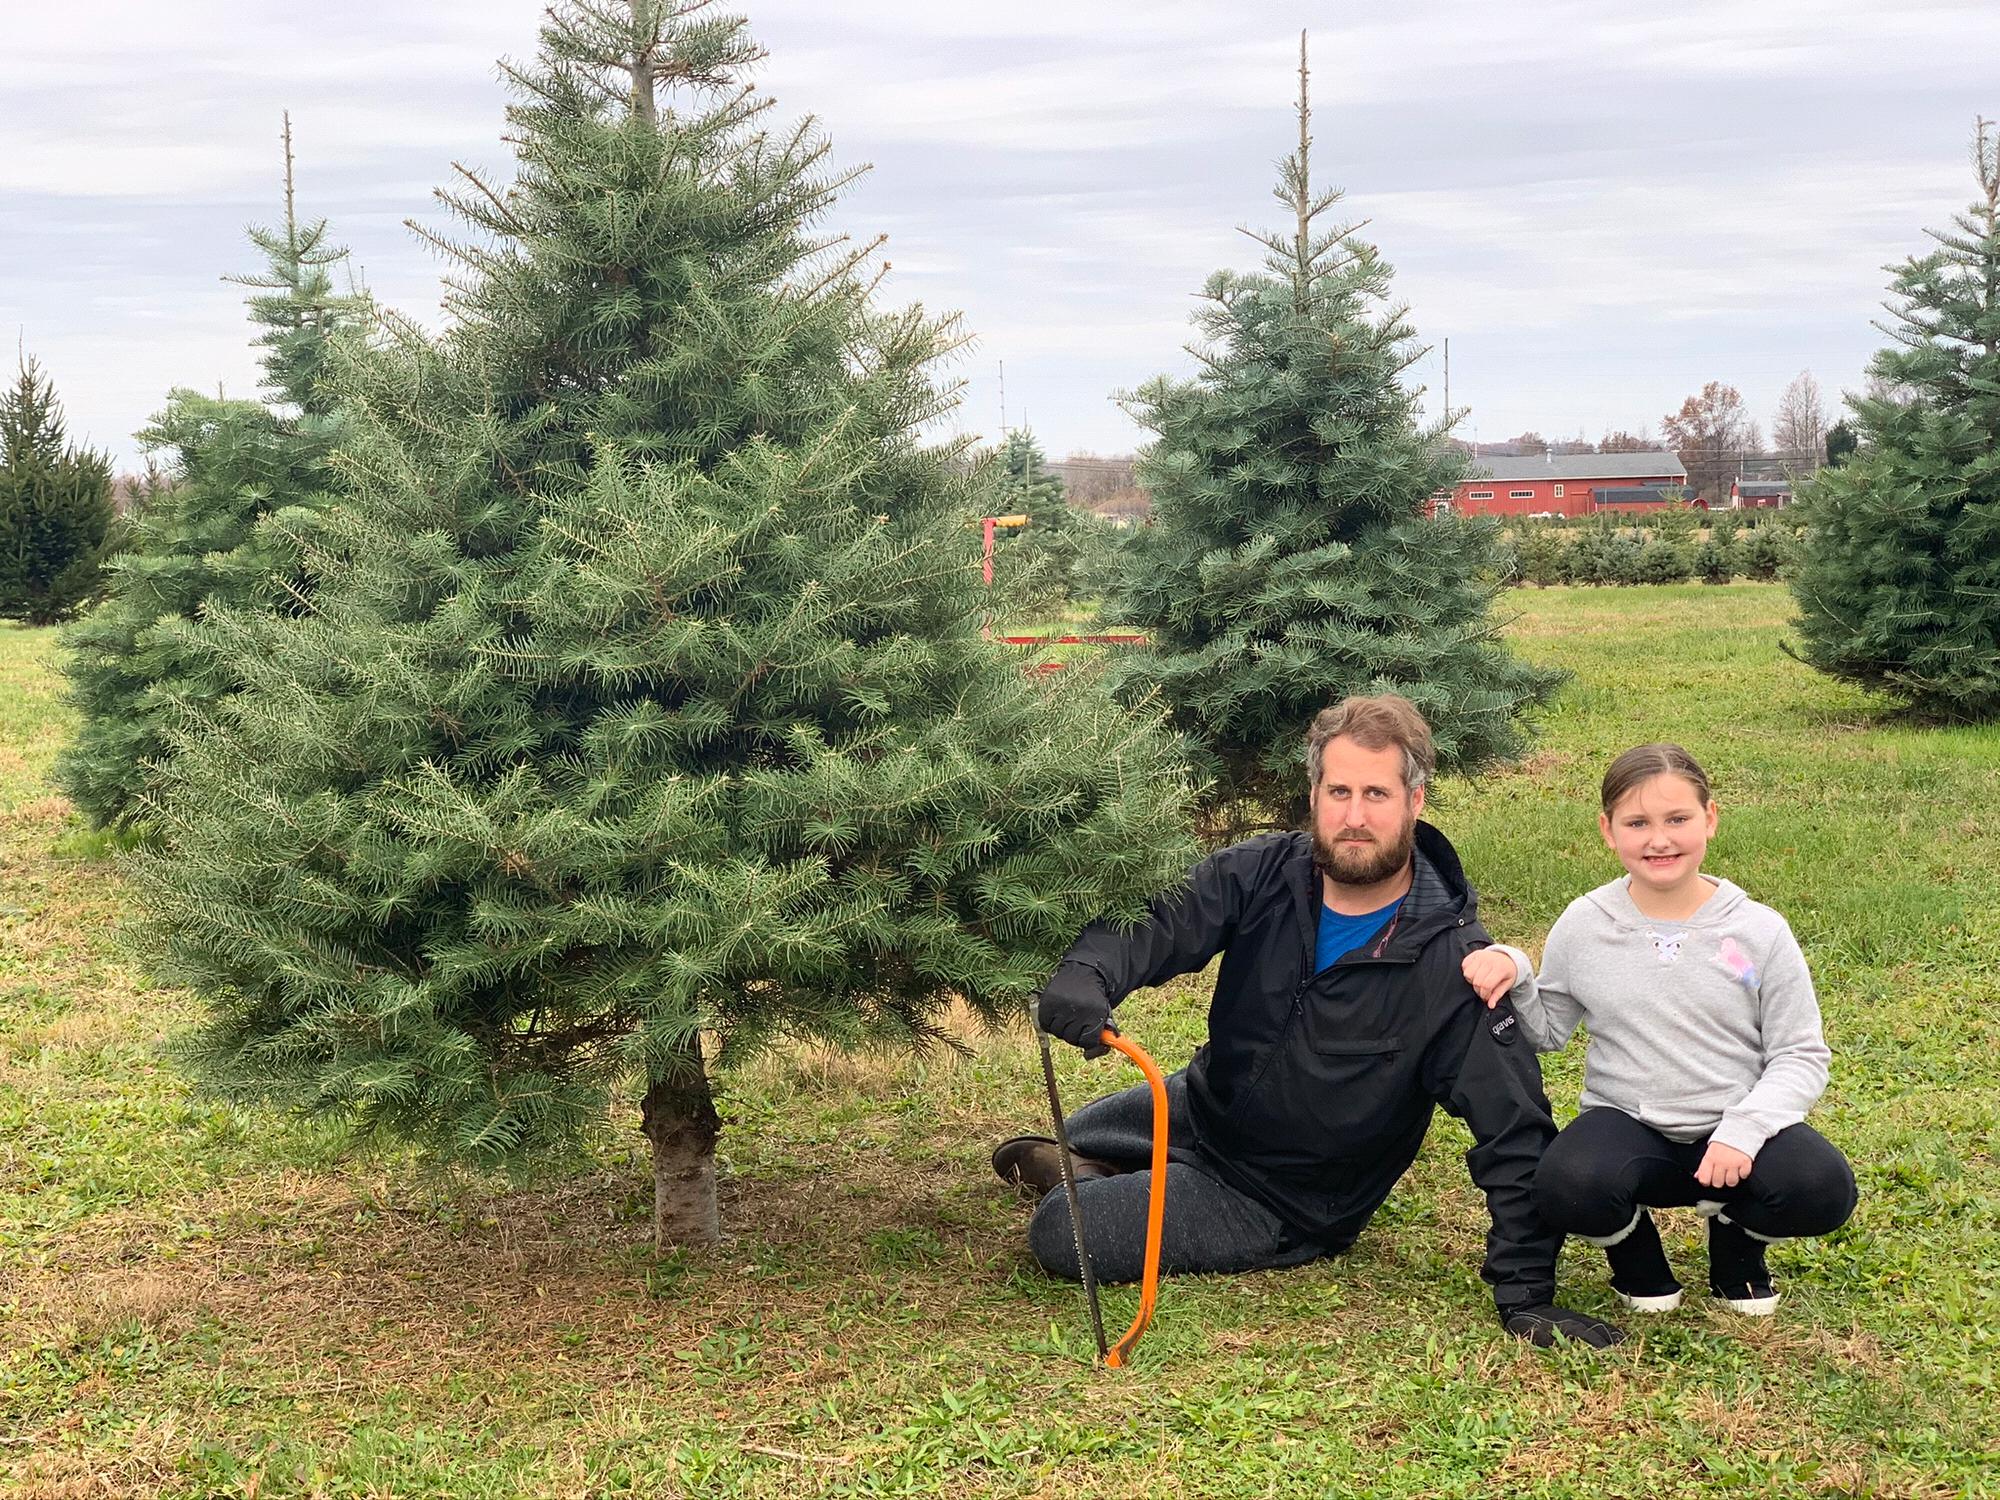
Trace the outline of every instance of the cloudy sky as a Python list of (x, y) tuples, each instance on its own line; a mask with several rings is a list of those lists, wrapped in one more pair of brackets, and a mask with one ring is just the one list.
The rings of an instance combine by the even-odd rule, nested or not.
[[(875, 166), (840, 204), (838, 228), (890, 235), (890, 298), (963, 311), (978, 341), (960, 362), (965, 430), (996, 433), (1004, 361), (1008, 421), (1028, 420), (1051, 453), (1129, 451), (1143, 436), (1111, 398), (1160, 371), (1185, 372), (1190, 297), (1213, 268), (1250, 265), (1257, 251), (1234, 227), (1282, 222), (1268, 189), (1292, 140), (1297, 30), (1312, 34), (1317, 178), (1337, 184), (1391, 262), (1431, 354), (1416, 370), (1438, 408), (1445, 337), (1462, 434), (1493, 441), (1532, 427), (1552, 437), (1651, 425), (1709, 378), (1737, 384), (1766, 428), (1782, 387), (1806, 368), (1834, 395), (1857, 384), (1877, 334), (1884, 264), (1911, 253), (1972, 194), (1967, 148), (1975, 114), (2000, 115), (2000, 5), (1991, 0), (1546, 0), (1534, 6), (1439, 0), (1367, 7), (1314, 0), (752, 0), (745, 8), (771, 55), (760, 76), (784, 115), (817, 114), (842, 162)], [(254, 264), (240, 231), (279, 213), (279, 113), (293, 112), (302, 208), (329, 217), (379, 298), (435, 326), (438, 262), (401, 221), (441, 218), (429, 195), (457, 160), (506, 176), (495, 58), (532, 53), (537, 0), (358, 0), (310, 8), (259, 0), (0, 0), (0, 323), (53, 373), (76, 431), (132, 462), (132, 433), (176, 383), (253, 394), (256, 376), (237, 290), (219, 277)]]

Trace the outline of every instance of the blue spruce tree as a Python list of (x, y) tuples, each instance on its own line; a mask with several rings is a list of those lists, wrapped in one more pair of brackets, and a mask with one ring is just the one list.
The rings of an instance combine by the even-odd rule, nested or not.
[(1859, 447), (1843, 462), (1836, 459), (1805, 487), (1799, 513), (1807, 529), (1787, 577), (1798, 606), (1799, 656), (1821, 671), (1896, 695), (1922, 718), (1975, 721), (2000, 718), (2000, 139), (1982, 119), (1972, 151), (1980, 196), (1945, 230), (1931, 232), (1938, 248), (1895, 269), (1887, 331), (1895, 342), (1873, 358), (1871, 392), (1848, 400)]
[(283, 229), (252, 228), (249, 236), (266, 261), (262, 274), (229, 278), (254, 290), (248, 304), (264, 350), (265, 390), (273, 406), (177, 389), (139, 439), (153, 455), (165, 455), (168, 483), (133, 520), (121, 553), (108, 562), (107, 598), (64, 636), (71, 703), (79, 712), (76, 737), (57, 760), (55, 778), (93, 827), (125, 824), (139, 812), (151, 765), (168, 753), (164, 730), (172, 713), (217, 700), (240, 682), (233, 660), (210, 650), (192, 624), (211, 603), (250, 609), (290, 609), (302, 585), (299, 534), (328, 500), (331, 449), (339, 426), (326, 380), (332, 338), (365, 322), (366, 299), (338, 290), (332, 275), (347, 253), (331, 242), (325, 220), (301, 221), (296, 214), (290, 122), (286, 119)]
[(1119, 689), (1132, 702), (1159, 700), (1196, 748), (1213, 830), (1223, 833), (1303, 815), (1299, 736), (1315, 711), (1353, 692), (1398, 691), (1418, 703), (1435, 730), (1441, 767), (1460, 772), (1515, 755), (1524, 747), (1519, 715), (1550, 697), (1561, 675), (1522, 663), (1499, 642), (1491, 605), (1503, 586), (1499, 534), (1490, 521), (1430, 513), (1432, 497), (1450, 491), (1465, 463), (1437, 427), (1424, 427), (1402, 375), (1420, 354), (1404, 308), (1389, 303), (1390, 267), (1350, 228), (1319, 227), (1341, 194), (1311, 187), (1308, 76), (1301, 42), (1298, 151), (1283, 163), (1276, 196), (1294, 216), (1290, 232), (1252, 235), (1268, 250), (1262, 274), (1215, 273), (1196, 316), (1201, 370), (1191, 381), (1156, 380), (1135, 393), (1134, 415), (1157, 435), (1138, 469), (1153, 498), (1153, 521), (1127, 549), (1107, 615), (1152, 635), (1155, 650), (1123, 658)]
[(979, 637), (978, 483), (959, 446), (928, 447), (919, 434), (954, 399), (928, 373), (959, 338), (951, 321), (874, 305), (870, 246), (844, 248), (815, 229), (843, 182), (810, 124), (782, 132), (742, 77), (760, 55), (737, 20), (679, 0), (569, 1), (552, 7), (534, 64), (510, 69), (514, 182), (473, 179), (443, 196), (466, 229), (432, 236), (456, 261), (452, 327), (438, 340), (389, 318), (384, 347), (339, 355), (334, 384), (350, 424), (337, 460), (344, 495), (312, 535), (302, 615), (216, 609), (204, 628), (247, 683), (181, 729), (155, 805), (169, 837), (134, 860), (161, 965), (209, 1006), (192, 1058), (215, 1085), (480, 1161), (519, 1159), (598, 1127), (613, 1099), (636, 1099), (652, 1152), (658, 1244), (716, 1236), (714, 1076), (782, 1039), (926, 1045), (956, 995), (993, 1019), (1014, 1016), (1080, 926), (1101, 912), (1131, 916), (1190, 859), (1185, 772), (1170, 736), (1079, 682), (1048, 689)]

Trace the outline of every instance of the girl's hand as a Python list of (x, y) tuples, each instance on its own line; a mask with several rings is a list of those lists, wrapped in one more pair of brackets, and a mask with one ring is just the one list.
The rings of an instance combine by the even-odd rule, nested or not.
[(1732, 1147), (1711, 1141), (1695, 1174), (1698, 1183), (1713, 1188), (1734, 1187), (1751, 1174), (1753, 1162), (1750, 1157)]
[(1509, 955), (1494, 947), (1486, 947), (1468, 954), (1462, 962), (1462, 972), (1466, 981), (1490, 1010), (1515, 986), (1517, 978), (1516, 964)]

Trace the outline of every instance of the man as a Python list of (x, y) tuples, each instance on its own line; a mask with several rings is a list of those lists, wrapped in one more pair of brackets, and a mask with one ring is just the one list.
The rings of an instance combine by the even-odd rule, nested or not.
[[(1552, 1305), (1560, 1235), (1543, 1223), (1530, 1198), (1537, 1163), (1556, 1132), (1532, 1048), (1505, 1004), (1489, 1013), (1460, 973), (1465, 954), (1490, 943), (1455, 850), (1438, 830), (1418, 820), (1434, 758), (1430, 729), (1407, 698), (1354, 696), (1316, 716), (1307, 741), (1311, 832), (1261, 835), (1211, 854), (1132, 931), (1093, 923), (1071, 947), (1039, 998), (1043, 1030), (1094, 1055), (1119, 999), (1223, 957), (1210, 1009), (1208, 1042), (1169, 1083), (1170, 1143), (1162, 1269), (1172, 1273), (1229, 1272), (1294, 1265), (1347, 1250), (1416, 1156), (1436, 1105), (1466, 1121), (1476, 1141), (1465, 1160), (1492, 1216), (1483, 1271), (1507, 1331), (1545, 1346), (1561, 1336), (1602, 1348), (1624, 1337), (1612, 1324)], [(1133, 1280), (1141, 1273), (1149, 1182), (1151, 1104), (1144, 1084), (1083, 1106), (1068, 1122), (1088, 1250), (1100, 1279)], [(1043, 1194), (1028, 1233), (1033, 1254), (1052, 1275), (1079, 1277), (1072, 1225), (1054, 1141), (1020, 1136), (993, 1153), (999, 1175)]]

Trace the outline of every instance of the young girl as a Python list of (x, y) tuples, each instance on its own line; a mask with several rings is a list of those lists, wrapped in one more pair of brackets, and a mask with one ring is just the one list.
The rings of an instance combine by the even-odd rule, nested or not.
[(1847, 1220), (1856, 1202), (1855, 1177), (1840, 1152), (1802, 1120), (1825, 1087), (1829, 1055), (1807, 966), (1785, 919), (1728, 881), (1701, 872), (1702, 857), (1719, 819), (1707, 776), (1678, 745), (1650, 744), (1620, 754), (1603, 778), (1600, 831), (1628, 874), (1573, 901), (1548, 934), (1539, 980), (1524, 953), (1497, 944), (1465, 958), (1464, 977), (1490, 1008), (1508, 999), (1538, 1051), (1560, 1051), (1581, 1021), (1590, 1029), (1580, 1113), (1547, 1148), (1535, 1181), (1535, 1201), (1551, 1226), (1606, 1248), (1614, 1291), (1637, 1311), (1671, 1311), (1683, 1296), (1647, 1209), (1693, 1206), (1709, 1218), (1709, 1279), (1712, 1292), (1737, 1312), (1768, 1316), (1779, 1301), (1763, 1257), (1773, 1239), (1828, 1234)]

